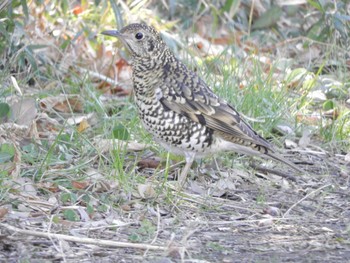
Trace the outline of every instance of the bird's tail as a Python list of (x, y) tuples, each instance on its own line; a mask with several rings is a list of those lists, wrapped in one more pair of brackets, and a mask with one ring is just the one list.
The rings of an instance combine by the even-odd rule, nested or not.
[(266, 155), (272, 159), (279, 161), (289, 166), (295, 170), (301, 173), (305, 174), (306, 172), (306, 171), (298, 167), (293, 163), (287, 160), (278, 154), (274, 152), (267, 152)]

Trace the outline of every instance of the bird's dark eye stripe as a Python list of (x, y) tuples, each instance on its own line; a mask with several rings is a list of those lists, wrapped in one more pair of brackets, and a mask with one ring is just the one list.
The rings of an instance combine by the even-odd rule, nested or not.
[(139, 32), (135, 34), (135, 38), (139, 40), (143, 38), (143, 34), (140, 32)]

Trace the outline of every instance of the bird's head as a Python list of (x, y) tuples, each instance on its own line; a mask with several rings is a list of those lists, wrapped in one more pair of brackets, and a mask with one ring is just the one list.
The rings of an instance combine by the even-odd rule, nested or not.
[(149, 57), (158, 52), (163, 50), (166, 47), (161, 37), (157, 31), (153, 27), (142, 24), (138, 24), (137, 23), (126, 26), (120, 30), (108, 30), (101, 33), (102, 34), (110, 36), (117, 37), (131, 53), (132, 57), (138, 57), (140, 58)]

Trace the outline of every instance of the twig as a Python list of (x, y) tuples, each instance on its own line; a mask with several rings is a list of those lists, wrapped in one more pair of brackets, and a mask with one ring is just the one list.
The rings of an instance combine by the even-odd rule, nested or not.
[(151, 242), (151, 244), (154, 244), (156, 241), (158, 237), (160, 229), (160, 224), (161, 218), (160, 213), (159, 206), (157, 203), (157, 228), (156, 233), (154, 238)]
[(250, 166), (254, 169), (258, 171), (270, 173), (274, 174), (279, 176), (290, 180), (294, 182), (298, 182), (297, 181), (296, 177), (293, 176), (284, 172), (280, 172), (280, 171), (267, 168), (255, 165), (256, 164), (250, 164)]
[(75, 65), (75, 68), (81, 72), (84, 73), (89, 74), (90, 76), (98, 78), (112, 85), (116, 85), (115, 86), (119, 84), (118, 82), (102, 74), (86, 69)]
[(167, 251), (168, 247), (152, 245), (139, 243), (133, 243), (105, 240), (89, 238), (85, 238), (59, 234), (42, 232), (22, 229), (6, 224), (0, 222), (0, 226), (4, 227), (11, 231), (21, 234), (40, 237), (47, 238), (55, 238), (67, 241), (72, 241), (72, 242), (88, 244), (94, 245), (111, 247), (118, 248), (131, 248), (147, 250), (156, 250)]
[[(154, 244), (156, 241), (158, 237), (160, 229), (160, 222), (161, 218), (160, 213), (159, 206), (157, 203), (157, 229), (154, 237), (152, 241), (151, 240), (151, 244)], [(144, 252), (143, 256), (145, 257), (148, 251), (148, 249)]]
[(282, 218), (285, 218), (291, 211), (293, 209), (302, 202), (306, 199), (310, 197), (312, 195), (327, 187), (331, 186), (331, 184), (326, 184), (328, 185), (325, 185), (309, 193), (294, 204), (283, 214)]

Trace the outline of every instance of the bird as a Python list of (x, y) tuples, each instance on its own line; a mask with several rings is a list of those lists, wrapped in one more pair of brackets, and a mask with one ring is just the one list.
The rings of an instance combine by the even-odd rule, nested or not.
[(186, 162), (178, 178), (178, 182), (183, 185), (194, 160), (223, 151), (231, 151), (248, 155), (265, 157), (279, 161), (291, 167), (298, 172), (304, 172), (303, 170), (280, 155), (268, 141), (261, 136), (246, 122), (238, 111), (224, 99), (215, 94), (202, 78), (195, 72), (191, 70), (182, 62), (176, 56), (170, 49), (155, 28), (144, 23), (132, 23), (119, 30), (107, 30), (100, 33), (104, 35), (115, 37), (126, 47), (131, 59), (133, 88), (136, 106), (141, 121), (146, 130), (153, 135), (154, 140), (171, 153), (184, 156)]

